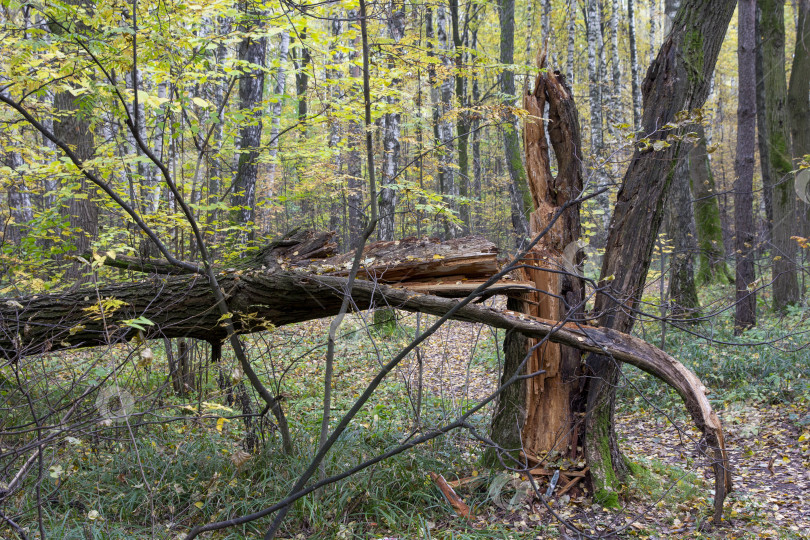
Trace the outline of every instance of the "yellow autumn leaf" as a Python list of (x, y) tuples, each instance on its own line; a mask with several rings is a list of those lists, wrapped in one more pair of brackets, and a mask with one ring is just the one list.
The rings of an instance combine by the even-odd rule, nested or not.
[(221, 434), (225, 423), (231, 421), (228, 419), (223, 417), (219, 417), (216, 423), (216, 430)]
[(198, 509), (202, 509), (204, 507), (204, 503), (200, 501), (198, 501), (194, 503), (194, 506), (198, 508)]

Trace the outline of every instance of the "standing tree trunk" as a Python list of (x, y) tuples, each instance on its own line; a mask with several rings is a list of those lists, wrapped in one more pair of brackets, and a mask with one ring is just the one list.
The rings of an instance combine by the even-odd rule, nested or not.
[[(772, 192), (773, 188), (772, 169), (770, 165), (770, 152), (766, 129), (765, 78), (763, 62), (763, 38), (761, 29), (762, 19), (762, 5), (758, 2), (756, 6), (755, 33), (756, 48), (755, 53), (756, 81), (756, 121), (761, 173), (762, 200), (765, 210), (765, 220), (763, 239), (769, 243), (772, 238), (773, 212), (772, 200), (773, 196)], [(761, 244), (756, 247), (761, 248)]]
[[(580, 195), (583, 188), (583, 173), (579, 119), (572, 93), (561, 76), (546, 71), (538, 75), (534, 89), (524, 96), (524, 107), (533, 118), (543, 118), (548, 104), (549, 130), (548, 134), (543, 120), (525, 123), (524, 133), (528, 178), (535, 209), (530, 216), (531, 235), (539, 234), (563, 206)], [(508, 340), (504, 346), (507, 355), (504, 376), (510, 378), (529, 350), (531, 357), (526, 368), (527, 373), (545, 372), (527, 380), (525, 390), (526, 419), (521, 438), (524, 453), (540, 462), (564, 456), (576, 462), (582, 459), (580, 435), (584, 426), (577, 420), (583, 412), (580, 379), (581, 353), (575, 349), (548, 343), (537, 349), (517, 348)], [(581, 234), (579, 204), (567, 209), (524, 261), (523, 280), (534, 282), (537, 291), (526, 294), (519, 311), (538, 317), (555, 320), (582, 319), (583, 285), (575, 267), (579, 239)], [(514, 418), (518, 414), (507, 409), (506, 418), (498, 421), (514, 429)], [(556, 159), (558, 173), (555, 177), (551, 171), (549, 139)], [(530, 339), (528, 346), (533, 348), (536, 342)]]
[(277, 53), (279, 64), (275, 76), (275, 82), (273, 90), (274, 100), (270, 108), (271, 122), (270, 144), (268, 151), (269, 160), (267, 185), (271, 194), (275, 189), (276, 178), (278, 167), (277, 158), (279, 147), (280, 122), (283, 106), (286, 83), (286, 64), (288, 59), (290, 40), (289, 32), (285, 31), (281, 33)]
[(794, 233), (796, 210), (790, 134), (790, 120), (787, 114), (787, 90), (785, 76), (785, 55), (784, 0), (760, 0), (762, 13), (761, 25), (763, 60), (763, 65), (769, 67), (764, 71), (765, 103), (765, 129), (769, 151), (769, 158), (766, 163), (772, 183), (772, 200), (773, 216), (771, 245), (773, 292), (773, 309), (781, 312), (789, 305), (798, 301), (799, 295), (795, 258), (797, 244), (789, 237)]
[(566, 73), (567, 83), (572, 87), (574, 86), (575, 78), (575, 71), (574, 67), (575, 55), (577, 4), (577, 0), (569, 0), (568, 5), (568, 24), (567, 47), (567, 52)]
[[(348, 193), (347, 197), (348, 213), (349, 247), (356, 247), (362, 233), (363, 193), (362, 162), (360, 149), (363, 141), (362, 128), (358, 121), (353, 120), (349, 122), (348, 135), (348, 145), (349, 149), (346, 162), (347, 168), (347, 181)], [(358, 51), (360, 47), (360, 35), (351, 40), (352, 52), (349, 53), (350, 65), (349, 71), (352, 78), (352, 84), (355, 89), (361, 82), (361, 69), (357, 64)], [(353, 10), (348, 12), (347, 16), (348, 20), (357, 20), (358, 14)]]
[(471, 124), (466, 87), (466, 77), (464, 72), (465, 56), (463, 49), (464, 45), (460, 31), (459, 10), (458, 0), (450, 0), (450, 6), (455, 64), (456, 68), (455, 81), (455, 92), (458, 111), (456, 125), (456, 131), (458, 146), (458, 160), (459, 172), (456, 190), (460, 198), (458, 205), (461, 224), (461, 236), (470, 235), (470, 206), (467, 198), (469, 194), (469, 133)]
[(696, 227), (700, 260), (697, 278), (698, 283), (705, 284), (714, 282), (725, 283), (733, 283), (733, 277), (726, 264), (719, 202), (715, 187), (715, 182), (710, 166), (707, 150), (707, 143), (703, 126), (698, 124), (695, 128), (698, 138), (696, 145), (691, 149), (688, 156), (692, 195), (694, 202), (695, 223)]
[[(587, 5), (586, 30), (587, 37), (589, 93), (590, 127), (590, 148), (593, 161), (591, 168), (593, 172), (593, 182), (597, 189), (606, 186), (609, 180), (603, 165), (605, 154), (605, 148), (603, 126), (603, 99), (600, 55), (603, 50), (600, 9), (600, 0), (588, 0)], [(596, 197), (596, 205), (598, 212), (598, 221), (596, 234), (592, 241), (595, 247), (600, 248), (604, 247), (606, 241), (610, 217), (610, 198), (607, 190)]]
[[(529, 233), (528, 221), (525, 214), (532, 209), (532, 197), (527, 185), (526, 174), (522, 161), (520, 144), (515, 117), (511, 112), (506, 112), (506, 124), (503, 130), (503, 139), (506, 164), (511, 180), (509, 188), (512, 222), (515, 234), (516, 245), (520, 246), (525, 240)], [(514, 64), (515, 0), (498, 0), (500, 31), (500, 63), (504, 65)], [(514, 106), (516, 92), (515, 88), (514, 73), (511, 69), (505, 68), (500, 75), (500, 88), (507, 106)]]
[[(395, 225), (396, 191), (388, 186), (394, 182), (397, 174), (400, 151), (400, 116), (399, 112), (394, 111), (386, 113), (383, 117), (383, 153), (382, 176), (379, 206), (380, 217), (379, 228), (379, 239), (387, 241), (393, 240), (395, 235)], [(396, 0), (392, 0), (389, 5), (388, 28), (389, 36), (395, 46), (404, 37), (405, 25), (405, 12), (404, 3), (400, 3)], [(395, 107), (399, 100), (394, 94), (388, 94), (387, 101), (390, 107)], [(392, 81), (392, 87), (398, 90), (402, 80), (395, 77)], [(394, 70), (394, 55), (389, 57), (388, 66), (389, 70)]]
[[(439, 116), (437, 125), (438, 133), (438, 141), (441, 147), (438, 169), (439, 183), (439, 191), (444, 198), (449, 211), (455, 213), (458, 207), (458, 189), (452, 164), (452, 158), (455, 151), (452, 123), (454, 79), (451, 75), (454, 63), (449, 53), (451, 48), (451, 23), (448, 19), (447, 8), (441, 3), (437, 9), (437, 22), (436, 27), (439, 55), (446, 74), (439, 85)], [(457, 229), (451, 222), (447, 215), (444, 215), (442, 221), (445, 239), (455, 237)]]
[(640, 126), (641, 116), (641, 96), (639, 86), (638, 48), (637, 44), (634, 0), (628, 0), (628, 25), (631, 71), (631, 85), (633, 116), (633, 128), (637, 130)]
[[(680, 318), (687, 318), (695, 315), (700, 308), (694, 274), (694, 255), (697, 250), (694, 216), (692, 209), (692, 199), (689, 184), (690, 163), (692, 150), (684, 145), (675, 167), (669, 196), (666, 207), (669, 235), (674, 244), (670, 271), (669, 292), (672, 314)], [(659, 279), (664, 279), (663, 274)]]
[[(749, 84), (739, 84), (737, 143), (735, 162), (734, 203), (736, 267), (735, 290), (736, 288), (735, 334), (739, 334), (744, 330), (756, 325), (756, 294), (752, 288), (756, 278), (753, 258), (755, 250), (755, 232), (753, 216), (753, 179), (756, 120), (756, 88)], [(740, 81), (752, 81), (756, 76), (756, 0), (740, 0), (738, 12), (738, 69)]]
[[(632, 158), (617, 197), (601, 273), (601, 286), (607, 294), (597, 294), (595, 306), (600, 325), (625, 332), (631, 331), (635, 317), (634, 311), (641, 296), (663, 213), (663, 206), (679, 145), (675, 140), (671, 145), (658, 151), (637, 149)], [(675, 120), (679, 112), (702, 107), (709, 92), (711, 79), (719, 51), (736, 4), (735, 0), (684, 0), (673, 25), (648, 73), (642, 88), (644, 99), (642, 130), (650, 135), (653, 142), (666, 142), (672, 132), (659, 128)], [(614, 420), (615, 391), (619, 382), (620, 369), (614, 360), (605, 356), (591, 355), (587, 362), (591, 375), (588, 385), (586, 427), (586, 450), (596, 493), (601, 492), (603, 500), (612, 498), (627, 469), (616, 440)]]
[[(796, 43), (789, 84), (788, 97), (788, 107), (791, 120), (791, 132), (794, 158), (803, 159), (810, 151), (810, 100), (807, 96), (810, 92), (810, 0), (798, 0), (796, 4), (799, 12), (796, 33)], [(804, 192), (799, 193), (798, 213), (802, 236), (810, 236), (810, 189), (806, 186), (796, 186), (797, 188), (804, 187)]]
[(248, 241), (252, 240), (254, 233), (252, 223), (254, 217), (256, 197), (256, 185), (258, 177), (258, 159), (263, 127), (263, 111), (261, 107), (264, 87), (264, 73), (266, 46), (266, 38), (261, 32), (263, 15), (261, 6), (250, 1), (242, 5), (246, 20), (241, 30), (249, 33), (239, 44), (238, 57), (241, 62), (251, 65), (243, 67), (245, 73), (239, 78), (239, 94), (240, 108), (245, 115), (245, 119), (240, 127), (238, 149), (239, 156), (236, 175), (234, 180), (232, 202), (237, 223), (249, 229), (241, 236)]

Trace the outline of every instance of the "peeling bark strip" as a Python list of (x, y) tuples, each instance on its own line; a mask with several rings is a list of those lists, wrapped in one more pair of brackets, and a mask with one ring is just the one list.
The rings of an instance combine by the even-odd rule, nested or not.
[[(142, 315), (151, 319), (164, 337), (186, 336), (213, 341), (225, 336), (208, 282), (196, 276), (175, 276), (166, 278), (100, 288), (101, 298), (116, 297), (130, 305), (105, 314), (109, 337), (101, 320), (95, 320), (86, 308), (98, 306), (85, 292), (9, 299), (0, 304), (0, 352), (11, 361), (19, 356), (63, 348), (66, 344), (88, 346), (126, 337), (130, 329), (122, 321)], [(550, 335), (550, 341), (585, 351), (608, 355), (618, 361), (631, 364), (671, 385), (682, 398), (697, 427), (704, 433), (705, 447), (712, 458), (716, 477), (715, 498), (719, 510), (731, 485), (731, 476), (721, 426), (705, 395), (705, 389), (695, 375), (673, 357), (638, 338), (609, 329), (569, 324), (559, 328), (556, 321), (475, 305), (466, 305), (453, 314), (454, 319), (515, 331), (537, 340)], [(270, 324), (277, 326), (335, 315), (340, 308), (348, 279), (344, 277), (320, 275), (282, 269), (278, 267), (223, 274), (219, 282), (227, 294), (235, 328), (241, 333), (264, 330)], [(351, 292), (356, 306), (386, 303), (399, 309), (442, 316), (455, 306), (458, 300), (429, 295), (366, 280), (356, 280)]]

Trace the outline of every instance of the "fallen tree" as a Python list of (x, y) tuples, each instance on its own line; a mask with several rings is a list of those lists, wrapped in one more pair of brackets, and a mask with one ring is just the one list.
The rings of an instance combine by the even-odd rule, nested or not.
[[(598, 353), (635, 366), (665, 382), (680, 394), (696, 426), (703, 432), (715, 472), (716, 516), (718, 520), (726, 493), (731, 489), (731, 476), (720, 421), (712, 410), (699, 379), (672, 356), (637, 338), (614, 330), (545, 319), (511, 311), (470, 304), (459, 308), (454, 296), (471, 287), (464, 282), (485, 283), (488, 279), (494, 283), (478, 292), (479, 299), (494, 294), (524, 292), (531, 284), (498, 277), (497, 253), (493, 245), (481, 239), (467, 238), (444, 243), (418, 239), (372, 244), (364, 251), (365, 267), (349, 292), (344, 261), (352, 255), (315, 258), (306, 256), (317, 252), (319, 256), (330, 254), (328, 235), (303, 233), (295, 239), (287, 239), (269, 247), (241, 268), (225, 269), (217, 276), (232, 312), (230, 318), (237, 333), (248, 333), (288, 324), (335, 315), (348, 291), (355, 309), (389, 306), (408, 311), (443, 316), (457, 307), (451, 318), (516, 331), (530, 338), (544, 339), (583, 351)], [(0, 352), (10, 363), (24, 356), (68, 348), (112, 344), (135, 334), (132, 320), (144, 316), (154, 325), (147, 328), (146, 337), (193, 337), (215, 343), (228, 337), (222, 318), (214, 307), (216, 302), (207, 281), (196, 274), (175, 276), (152, 276), (145, 281), (113, 285), (85, 291), (7, 299), (0, 304)], [(109, 260), (110, 264), (136, 266), (136, 261)], [(448, 295), (447, 283), (460, 288)], [(434, 288), (450, 298), (428, 293)]]

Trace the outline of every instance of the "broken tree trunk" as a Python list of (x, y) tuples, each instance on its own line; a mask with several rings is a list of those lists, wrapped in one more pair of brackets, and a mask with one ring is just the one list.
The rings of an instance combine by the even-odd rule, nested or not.
[[(510, 378), (529, 350), (533, 351), (525, 370), (527, 374), (538, 373), (525, 382), (525, 422), (519, 421), (524, 404), (514, 400), (501, 400), (493, 420), (492, 438), (504, 447), (513, 448), (518, 440), (524, 454), (542, 462), (564, 456), (578, 462), (577, 448), (583, 426), (579, 420), (583, 402), (581, 395), (581, 354), (578, 349), (548, 342), (535, 349), (536, 342), (529, 339), (528, 348), (510, 342), (523, 339), (513, 333), (506, 336), (504, 347), (506, 358), (503, 377)], [(524, 95), (524, 106), (530, 117), (524, 129), (528, 181), (535, 209), (529, 217), (532, 238), (543, 231), (565, 204), (577, 198), (582, 193), (583, 177), (580, 132), (577, 110), (571, 93), (559, 72), (544, 71), (545, 51), (538, 54), (538, 73), (533, 90)], [(520, 301), (509, 305), (526, 314), (550, 320), (582, 319), (583, 285), (575, 269), (580, 233), (579, 204), (568, 208), (522, 262), (524, 266), (517, 271), (521, 280), (533, 283), (535, 290), (523, 294)], [(557, 161), (557, 176), (552, 175), (548, 139), (552, 144)], [(547, 138), (545, 121), (547, 117), (549, 124)], [(523, 425), (519, 438), (514, 435)]]
[[(154, 322), (151, 336), (198, 338), (217, 344), (227, 336), (215, 306), (216, 302), (205, 277), (191, 275), (156, 277), (143, 281), (62, 294), (21, 297), (0, 301), (0, 354), (9, 362), (19, 361), (23, 356), (69, 348), (117, 343), (135, 335), (127, 321), (142, 316)], [(677, 390), (710, 449), (716, 475), (716, 498), (720, 506), (731, 481), (720, 422), (712, 411), (700, 381), (677, 360), (640, 339), (613, 330), (568, 323), (562, 327), (555, 321), (469, 304), (458, 309), (458, 300), (409, 290), (407, 280), (389, 284), (383, 282), (388, 270), (382, 256), (366, 263), (367, 269), (376, 268), (361, 275), (377, 277), (355, 281), (350, 294), (357, 309), (384, 304), (403, 310), (441, 316), (456, 308), (452, 318), (517, 332), (535, 340), (548, 336), (550, 341), (580, 350), (604, 354), (653, 374)], [(218, 278), (231, 306), (234, 326), (239, 333), (257, 332), (275, 326), (335, 315), (339, 311), (349, 280), (339, 274), (342, 270), (328, 264), (342, 259), (294, 259), (302, 254), (326, 254), (330, 236), (304, 235), (298, 243), (289, 241), (264, 250), (251, 267), (223, 271)], [(371, 244), (367, 253), (394, 255), (389, 265), (392, 270), (398, 261), (413, 269), (421, 264), (424, 270), (406, 275), (425, 281), (427, 271), (434, 280), (455, 278), (463, 258), (477, 258), (479, 262), (469, 265), (472, 278), (481, 282), (496, 262), (494, 248), (484, 240), (460, 239), (441, 244), (431, 240), (412, 240)], [(490, 295), (497, 291), (517, 293), (532, 285), (489, 275), (492, 282), (478, 297)], [(407, 253), (409, 245), (429, 255), (431, 244), (441, 258), (424, 257), (417, 262), (394, 254)]]
[[(136, 332), (127, 322), (142, 316), (155, 324), (146, 331), (146, 337), (190, 337), (218, 344), (228, 336), (207, 281), (196, 273), (178, 276), (154, 275), (141, 282), (118, 284), (75, 292), (8, 299), (0, 303), (0, 357), (11, 358), (68, 348), (104, 345), (133, 337)], [(217, 276), (229, 303), (237, 333), (247, 333), (336, 314), (341, 303), (352, 254), (330, 257), (335, 247), (331, 233), (302, 232), (272, 244), (240, 267), (221, 269)], [(441, 243), (434, 239), (409, 239), (393, 242), (377, 242), (367, 246), (359, 278), (370, 282), (448, 297), (464, 297), (499, 270), (495, 245), (481, 238), (469, 237)], [(170, 269), (167, 263), (117, 257), (105, 259), (105, 264), (136, 270)], [(489, 287), (483, 297), (511, 292), (531, 285), (506, 277)], [(355, 299), (357, 309), (372, 309), (375, 301), (384, 302), (384, 296), (361, 295)]]

